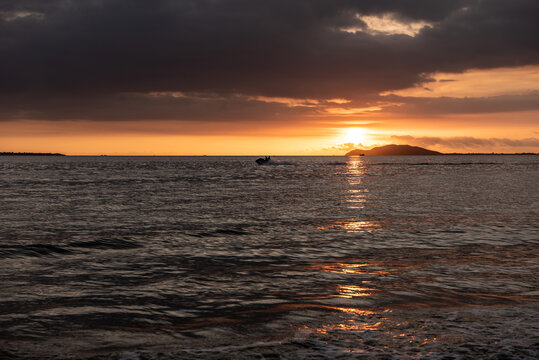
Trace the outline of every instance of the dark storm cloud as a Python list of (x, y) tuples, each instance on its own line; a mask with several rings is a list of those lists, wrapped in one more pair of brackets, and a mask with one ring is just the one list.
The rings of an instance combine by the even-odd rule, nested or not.
[[(299, 0), (175, 0), (77, 0), (69, 1), (5, 0), (0, 2), (0, 95), (3, 99), (3, 119), (26, 113), (45, 118), (56, 118), (63, 110), (42, 103), (44, 98), (50, 99), (52, 104), (72, 101), (71, 106), (80, 106), (75, 112), (101, 105), (124, 119), (138, 118), (128, 108), (141, 102), (155, 105), (154, 99), (132, 98), (115, 108), (111, 105), (120, 94), (159, 91), (195, 92), (231, 96), (235, 94), (311, 98), (345, 97), (360, 100), (386, 90), (405, 88), (419, 81), (423, 73), (531, 64), (539, 63), (538, 33), (539, 2), (535, 0), (444, 0), (391, 1)], [(424, 28), (417, 36), (372, 34), (364, 32), (348, 33), (339, 29), (366, 26), (355, 14), (370, 15), (390, 14), (403, 21), (432, 21), (432, 28)], [(155, 108), (157, 117), (182, 118), (183, 108), (191, 105), (186, 102), (160, 110)], [(24, 106), (17, 102), (21, 95), (26, 98)]]
[(49, 12), (61, 6), (69, 3), (69, 0), (0, 0), (0, 11), (3, 12), (24, 11), (44, 13)]
[(290, 118), (305, 115), (313, 111), (308, 106), (290, 106), (284, 103), (258, 101), (245, 96), (233, 96), (221, 97), (214, 94), (151, 94), (131, 93), (114, 94), (104, 97), (71, 97), (46, 94), (36, 99), (33, 94), (22, 93), (4, 98), (0, 96), (0, 119), (63, 120), (123, 121), (128, 120), (169, 120), (180, 119), (186, 121), (206, 121), (221, 122), (234, 121), (243, 122), (255, 119), (263, 121), (285, 121)]

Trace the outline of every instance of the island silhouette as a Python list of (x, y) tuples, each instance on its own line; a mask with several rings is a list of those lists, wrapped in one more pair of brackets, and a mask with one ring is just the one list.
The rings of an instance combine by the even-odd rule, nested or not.
[(442, 155), (442, 153), (415, 146), (405, 145), (399, 145), (391, 144), (386, 146), (375, 147), (369, 150), (364, 150), (356, 149), (346, 153), (346, 156), (389, 156), (412, 155)]

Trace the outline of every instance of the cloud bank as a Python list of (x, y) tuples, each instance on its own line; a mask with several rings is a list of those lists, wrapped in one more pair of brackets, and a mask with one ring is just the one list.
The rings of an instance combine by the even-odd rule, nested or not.
[[(528, 110), (539, 108), (538, 93), (474, 99), (424, 99), (393, 95), (389, 100), (378, 95), (382, 92), (408, 88), (426, 80), (426, 74), (439, 72), (456, 73), (472, 68), (483, 69), (539, 64), (539, 3), (535, 0), (421, 0), (413, 1), (391, 0), (196, 0), (17, 0), (1, 0), (0, 8), (0, 120), (24, 119), (117, 121), (159, 119), (194, 121), (244, 121), (248, 120), (272, 121), (285, 115), (291, 120), (328, 113), (329, 108), (370, 109), (380, 101), (392, 101), (405, 104), (397, 111), (422, 113), (437, 112), (475, 112)], [(267, 101), (271, 99), (311, 99), (302, 106), (290, 106), (293, 101)], [(149, 96), (158, 93), (165, 94), (182, 93), (188, 96)], [(335, 98), (345, 101), (338, 106), (327, 101)]]

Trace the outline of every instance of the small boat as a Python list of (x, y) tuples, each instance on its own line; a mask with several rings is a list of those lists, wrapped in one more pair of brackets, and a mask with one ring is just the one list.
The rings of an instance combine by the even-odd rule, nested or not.
[(270, 156), (267, 156), (263, 158), (259, 158), (256, 160), (255, 161), (258, 165), (262, 165), (267, 163), (271, 161)]

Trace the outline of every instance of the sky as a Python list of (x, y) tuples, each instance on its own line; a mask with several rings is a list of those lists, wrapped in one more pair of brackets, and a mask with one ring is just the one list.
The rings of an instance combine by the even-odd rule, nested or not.
[(75, 155), (107, 154), (114, 155), (340, 155), (352, 149), (391, 144), (410, 144), (444, 152), (539, 152), (539, 0), (109, 0), (0, 0), (0, 151), (57, 152)]

